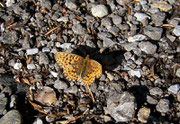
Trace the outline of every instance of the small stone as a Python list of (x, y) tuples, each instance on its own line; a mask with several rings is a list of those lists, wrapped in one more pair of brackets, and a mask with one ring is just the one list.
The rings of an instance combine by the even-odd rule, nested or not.
[(58, 18), (57, 21), (60, 22), (64, 22), (66, 24), (68, 21), (69, 20), (68, 17), (63, 16), (63, 17)]
[(39, 64), (42, 65), (40, 64), (45, 64), (45, 65), (49, 64), (49, 60), (48, 56), (44, 53), (40, 53), (39, 58)]
[(176, 36), (180, 36), (180, 25), (178, 25), (174, 28), (173, 32)]
[(91, 8), (92, 15), (96, 17), (100, 17), (100, 18), (105, 16), (108, 15), (108, 10), (106, 6), (104, 5), (98, 5)]
[(69, 88), (64, 90), (65, 93), (69, 93), (76, 94), (78, 92), (78, 88), (75, 84), (74, 86), (70, 87)]
[(30, 48), (32, 49), (27, 49), (26, 52), (27, 55), (33, 55), (38, 53), (39, 52), (38, 48)]
[(50, 49), (47, 47), (43, 47), (42, 50), (42, 52), (50, 52)]
[(128, 37), (128, 41), (131, 42), (141, 41), (146, 39), (146, 36), (141, 34), (136, 35), (131, 37)]
[(21, 64), (23, 63), (15, 63), (14, 65), (14, 69), (19, 70), (21, 69), (23, 65)]
[(66, 84), (65, 82), (60, 80), (56, 80), (54, 86), (55, 88), (59, 90), (66, 89), (68, 88), (67, 82)]
[[(4, 95), (5, 94), (0, 94), (0, 99), (1, 97), (0, 104), (0, 115), (2, 115), (5, 110), (8, 100)], [(1, 121), (0, 120), (0, 122), (1, 122)]]
[(111, 28), (112, 22), (110, 17), (105, 17), (107, 18), (103, 18), (103, 20), (101, 22), (101, 26), (103, 26), (107, 28), (107, 29)]
[(58, 47), (65, 49), (69, 49), (75, 46), (71, 43), (64, 43), (62, 44)]
[(153, 26), (148, 26), (144, 28), (144, 34), (151, 38), (153, 40), (160, 40), (163, 30), (162, 28), (152, 27)]
[(15, 2), (15, 0), (6, 0), (6, 3), (5, 3), (7, 7), (8, 7), (12, 6)]
[(176, 38), (175, 36), (171, 35), (168, 34), (167, 37), (171, 42), (174, 42)]
[(2, 38), (0, 40), (3, 40), (1, 41), (5, 44), (15, 44), (18, 39), (18, 35), (16, 31), (10, 31), (2, 34)]
[(35, 119), (36, 120), (32, 123), (35, 124), (43, 124), (43, 121), (39, 118)]
[(180, 77), (180, 69), (179, 67), (176, 71), (176, 76), (179, 77)]
[(76, 1), (74, 0), (66, 0), (65, 5), (67, 8), (73, 11), (77, 9)]
[(113, 15), (112, 18), (113, 23), (116, 25), (118, 25), (122, 23), (122, 17), (121, 17), (117, 15)]
[(39, 0), (40, 2), (41, 7), (43, 8), (47, 8), (49, 11), (52, 7), (50, 0)]
[(111, 82), (114, 78), (114, 77), (111, 73), (106, 72), (107, 76), (107, 77)]
[(158, 47), (150, 42), (146, 41), (142, 42), (141, 41), (138, 45), (141, 50), (142, 51), (143, 51), (147, 54), (152, 54), (156, 53), (157, 48)]
[(58, 77), (58, 73), (54, 72), (55, 71), (50, 71), (50, 72), (53, 76), (54, 77)]
[(126, 60), (128, 60), (132, 57), (132, 53), (128, 51), (129, 52), (124, 53), (124, 56)]
[(171, 85), (168, 89), (168, 91), (174, 94), (177, 94), (180, 89), (180, 85), (178, 84), (174, 84), (176, 85)]
[(180, 103), (180, 90), (177, 94), (177, 99)]
[(141, 108), (138, 112), (138, 116), (137, 114), (138, 117), (138, 120), (143, 123), (147, 123), (147, 121), (149, 117), (150, 113), (150, 109), (145, 107)]
[(105, 38), (103, 41), (103, 47), (105, 48), (106, 47), (110, 47), (116, 44), (114, 41), (109, 38)]
[(118, 93), (114, 91), (110, 92), (108, 97), (107, 100), (107, 108), (105, 108), (109, 115), (110, 114), (116, 121), (117, 122), (125, 122), (129, 121), (134, 117), (136, 104), (135, 105), (135, 100), (134, 96), (133, 96), (129, 93), (128, 92)]
[(125, 3), (129, 3), (131, 1), (129, 0), (116, 0), (116, 2), (120, 5), (124, 5)]
[(20, 115), (19, 111), (15, 110), (12, 110), (10, 111), (3, 116), (0, 120), (0, 123), (3, 124), (23, 124), (22, 120), (22, 116)]
[(155, 26), (161, 26), (162, 25), (164, 20), (166, 16), (166, 14), (161, 12), (156, 12), (158, 13), (153, 13), (152, 15), (152, 19), (155, 24)]
[(148, 95), (147, 96), (147, 101), (149, 104), (156, 105), (158, 102), (159, 101), (154, 98)]
[(163, 114), (169, 111), (169, 100), (165, 99), (161, 99), (156, 106), (157, 111), (161, 112)]
[(33, 64), (29, 64), (27, 65), (27, 69), (30, 69), (28, 70), (32, 69), (36, 69), (36, 66)]
[(168, 12), (168, 11), (172, 9), (172, 6), (165, 1), (157, 1), (159, 2), (155, 2), (150, 6), (153, 8), (158, 8), (162, 11)]
[(132, 70), (132, 69), (129, 71), (130, 75), (134, 77), (135, 76), (139, 78), (141, 77), (142, 71), (141, 69), (136, 69)]
[(17, 97), (18, 99), (17, 95), (11, 95), (10, 108), (16, 108), (17, 106)]
[(146, 14), (137, 12), (133, 15), (136, 17), (137, 21), (144, 22), (142, 21), (148, 18), (149, 20), (150, 18), (151, 17)]
[(84, 29), (81, 24), (74, 24), (72, 27), (72, 29), (75, 34), (82, 35), (86, 33), (85, 27)]
[(151, 91), (149, 91), (151, 95), (156, 96), (162, 96), (163, 92), (160, 88), (156, 87), (153, 88), (149, 90)]

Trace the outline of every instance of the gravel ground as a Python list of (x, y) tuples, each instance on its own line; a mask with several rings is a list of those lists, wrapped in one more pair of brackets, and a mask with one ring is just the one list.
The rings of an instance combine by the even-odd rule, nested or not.
[[(0, 124), (14, 123), (19, 124), (28, 123), (26, 124), (67, 123), (99, 124), (110, 123), (129, 123), (133, 124), (138, 123), (150, 123), (175, 124), (179, 123), (180, 113), (180, 1), (176, 0), (92, 0), (2, 0), (0, 3), (0, 99)], [(74, 53), (83, 57), (90, 54), (90, 58), (96, 60), (102, 65), (103, 71), (101, 77), (95, 80), (90, 86), (95, 99), (94, 104), (88, 92), (87, 87), (80, 82), (67, 80), (64, 76), (62, 68), (55, 62), (54, 54), (60, 51)]]

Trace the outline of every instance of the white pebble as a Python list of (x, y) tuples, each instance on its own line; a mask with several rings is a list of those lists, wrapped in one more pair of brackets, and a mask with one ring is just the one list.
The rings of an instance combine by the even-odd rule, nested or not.
[(37, 67), (33, 64), (28, 64), (27, 67), (27, 69), (35, 69)]
[(38, 48), (30, 48), (32, 49), (27, 49), (26, 52), (27, 55), (33, 55), (38, 53), (39, 52)]
[(174, 84), (176, 85), (171, 85), (168, 89), (168, 91), (174, 94), (177, 94), (180, 89), (180, 85), (178, 84)]
[(143, 13), (142, 13), (137, 12), (133, 15), (138, 19), (136, 20), (142, 22), (143, 20), (147, 18), (150, 19), (150, 16), (147, 15)]
[(47, 47), (43, 47), (42, 50), (42, 52), (50, 52), (50, 49)]
[(130, 70), (129, 73), (132, 74), (130, 75), (134, 77), (135, 76), (139, 78), (141, 77), (142, 70), (140, 69), (136, 69), (134, 70)]
[(53, 71), (50, 71), (51, 74), (55, 77), (59, 76), (57, 75), (59, 74)]
[(108, 15), (108, 10), (106, 6), (104, 5), (98, 5), (91, 8), (92, 15), (96, 17), (100, 17), (100, 18), (105, 16)]
[(129, 43), (130, 42), (141, 41), (146, 39), (146, 36), (141, 34), (139, 34), (128, 38)]
[(176, 36), (180, 36), (180, 25), (179, 25), (175, 27), (173, 31), (173, 32)]
[(14, 67), (14, 69), (18, 70), (22, 68), (23, 64), (22, 66), (22, 63), (15, 63), (13, 67)]

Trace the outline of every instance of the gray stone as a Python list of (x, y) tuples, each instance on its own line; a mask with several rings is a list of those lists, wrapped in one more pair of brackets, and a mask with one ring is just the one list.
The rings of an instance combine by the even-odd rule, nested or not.
[(129, 3), (131, 1), (129, 0), (116, 0), (116, 1), (119, 5), (123, 5), (123, 7), (125, 3)]
[(141, 41), (146, 39), (146, 36), (142, 34), (140, 34), (130, 37), (128, 37), (128, 41), (131, 42)]
[(180, 36), (180, 25), (178, 25), (174, 28), (173, 32), (176, 36)]
[(114, 41), (109, 38), (105, 38), (103, 41), (103, 47), (110, 47), (116, 44)]
[(39, 52), (38, 48), (30, 48), (32, 49), (27, 49), (26, 52), (27, 55), (33, 55), (38, 53)]
[(76, 94), (78, 91), (78, 87), (76, 85), (69, 87), (69, 88), (64, 90), (65, 93), (69, 93)]
[(22, 116), (20, 115), (19, 111), (15, 110), (12, 110), (10, 111), (3, 116), (0, 120), (0, 123), (3, 124), (23, 124), (22, 120)]
[(144, 13), (137, 12), (133, 15), (136, 17), (137, 21), (143, 22), (143, 20), (148, 19), (150, 19), (150, 15), (149, 17), (148, 15)]
[(122, 17), (121, 17), (117, 15), (113, 15), (112, 18), (113, 23), (117, 26), (118, 25), (122, 23)]
[(162, 25), (164, 20), (166, 16), (166, 14), (161, 12), (157, 12), (157, 13), (152, 14), (152, 19), (155, 24), (155, 26), (161, 26)]
[(147, 54), (152, 54), (156, 53), (157, 48), (158, 47), (150, 42), (146, 41), (142, 42), (141, 41), (138, 45), (141, 50), (142, 51), (143, 51)]
[(33, 64), (29, 64), (27, 65), (27, 69), (30, 69), (28, 70), (32, 69), (36, 69), (36, 66)]
[(179, 77), (180, 77), (180, 69), (179, 67), (176, 71), (176, 76)]
[(124, 53), (124, 56), (126, 60), (130, 59), (132, 57), (132, 53), (128, 51), (129, 52)]
[(6, 0), (6, 3), (5, 3), (7, 7), (8, 7), (12, 6), (15, 2), (15, 0)]
[(107, 17), (103, 19), (102, 18), (101, 25), (106, 27), (107, 29), (111, 28), (112, 23), (111, 18)]
[(169, 4), (165, 1), (156, 1), (158, 2), (153, 2), (153, 4), (151, 4), (151, 7), (154, 8), (158, 8), (162, 11), (167, 12), (172, 9), (172, 5)]
[(156, 110), (162, 113), (163, 114), (169, 111), (169, 100), (165, 99), (161, 99), (156, 106)]
[(171, 42), (174, 42), (176, 38), (175, 36), (171, 35), (168, 34), (167, 37)]
[(52, 6), (50, 0), (39, 0), (40, 2), (40, 4), (42, 8), (46, 8), (50, 10)]
[(177, 99), (180, 103), (180, 90), (177, 94)]
[(42, 50), (42, 52), (50, 52), (50, 49), (47, 47), (43, 47)]
[(76, 1), (74, 0), (66, 0), (65, 5), (67, 8), (73, 11), (77, 9)]
[(17, 106), (17, 102), (18, 98), (17, 95), (13, 95), (15, 94), (11, 95), (10, 108), (16, 108)]
[(106, 6), (104, 5), (97, 5), (93, 7), (92, 6), (91, 11), (92, 15), (96, 17), (100, 17), (100, 18), (105, 16), (108, 15), (108, 10)]
[(43, 124), (43, 121), (39, 118), (38, 118), (32, 123), (35, 124)]
[(54, 77), (58, 77), (58, 73), (54, 72), (55, 71), (50, 71), (50, 72), (53, 76)]
[(39, 64), (42, 65), (40, 64), (45, 64), (45, 65), (49, 64), (49, 60), (48, 56), (44, 53), (40, 53), (39, 56)]
[(153, 26), (148, 26), (144, 28), (144, 34), (151, 38), (153, 40), (160, 40), (163, 30), (162, 28), (152, 27)]
[(1, 38), (0, 41), (1, 39), (3, 43), (6, 44), (15, 44), (18, 39), (18, 35), (16, 31), (8, 31), (10, 32), (3, 33)]
[(178, 84), (173, 84), (175, 85), (171, 85), (168, 89), (168, 91), (174, 94), (177, 94), (180, 89), (180, 85)]
[(68, 87), (67, 83), (63, 81), (59, 80), (56, 80), (54, 84), (54, 87), (59, 90), (63, 89), (67, 89)]
[(147, 101), (149, 104), (156, 105), (158, 102), (158, 100), (148, 95), (147, 96)]
[(66, 24), (68, 21), (69, 20), (68, 17), (63, 16), (57, 19), (58, 22), (64, 22)]
[(155, 87), (151, 89), (149, 90), (151, 91), (149, 91), (151, 95), (156, 96), (162, 96), (163, 92), (159, 87)]
[[(2, 115), (6, 107), (8, 100), (5, 96), (5, 95), (1, 93), (0, 96), (1, 100), (0, 101), (0, 115)], [(1, 121), (0, 120), (0, 122), (1, 122)]]
[(118, 28), (114, 26), (113, 26), (109, 28), (108, 27), (108, 31), (114, 35), (114, 36), (118, 36), (119, 30), (120, 32), (119, 28)]
[(134, 96), (133, 96), (129, 93), (127, 92), (119, 93), (112, 91), (114, 92), (110, 92), (108, 97), (107, 100), (107, 108), (106, 108), (108, 113), (117, 121), (115, 122), (125, 122), (129, 121), (133, 118), (135, 113), (135, 109), (136, 105), (135, 104), (135, 100)]
[(83, 25), (79, 24), (74, 24), (72, 27), (72, 29), (75, 34), (82, 35), (86, 33), (86, 29), (81, 26)]

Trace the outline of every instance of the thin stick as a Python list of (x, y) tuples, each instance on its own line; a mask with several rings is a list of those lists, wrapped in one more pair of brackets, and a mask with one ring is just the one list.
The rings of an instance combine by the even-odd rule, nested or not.
[(93, 104), (95, 101), (92, 91), (91, 93), (91, 90), (88, 84), (86, 85), (92, 98)]
[(48, 35), (49, 34), (60, 27), (59, 25), (54, 28), (50, 30), (46, 33), (43, 35)]

